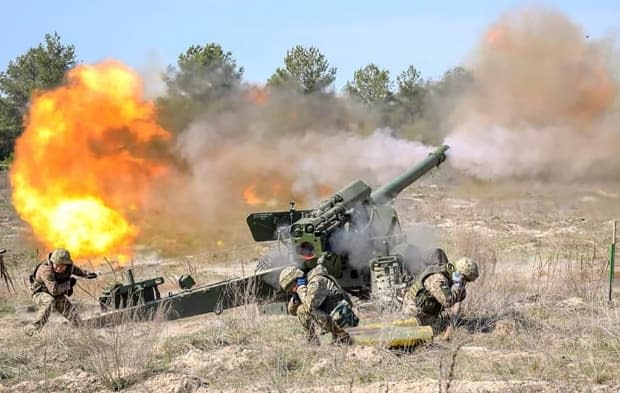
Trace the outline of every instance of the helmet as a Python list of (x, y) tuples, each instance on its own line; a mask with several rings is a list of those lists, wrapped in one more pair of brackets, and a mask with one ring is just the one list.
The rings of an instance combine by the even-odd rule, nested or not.
[(454, 262), (453, 266), (455, 270), (463, 274), (463, 275), (467, 281), (471, 282), (475, 281), (478, 277), (479, 273), (478, 272), (478, 266), (470, 257), (464, 257)]
[(285, 267), (280, 274), (279, 279), (279, 283), (282, 289), (287, 290), (292, 283), (298, 278), (304, 277), (303, 271), (295, 267)]
[(69, 265), (73, 264), (69, 251), (65, 249), (60, 248), (55, 250), (50, 254), (49, 259), (53, 264), (58, 265)]

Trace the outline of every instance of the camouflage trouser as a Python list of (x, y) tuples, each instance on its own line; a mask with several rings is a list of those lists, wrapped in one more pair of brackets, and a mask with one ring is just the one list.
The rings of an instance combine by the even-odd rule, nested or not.
[(312, 343), (319, 343), (319, 339), (316, 333), (316, 326), (318, 325), (323, 332), (331, 333), (332, 338), (335, 342), (346, 341), (350, 340), (348, 333), (343, 329), (334, 323), (327, 312), (320, 310), (315, 310), (314, 312), (310, 312), (305, 304), (301, 304), (297, 309), (297, 316), (307, 333), (307, 340)]
[(47, 323), (52, 309), (54, 309), (61, 314), (68, 320), (71, 322), (74, 327), (79, 325), (81, 321), (74, 306), (71, 303), (66, 296), (54, 297), (45, 292), (39, 292), (32, 295), (33, 301), (38, 308), (37, 317), (33, 324), (34, 330), (39, 330)]
[(440, 317), (442, 315), (433, 315), (427, 314), (423, 312), (416, 306), (414, 298), (407, 293), (404, 298), (402, 306), (401, 311), (407, 318), (416, 318), (421, 326), (431, 326), (435, 335), (445, 329), (447, 326), (445, 319)]

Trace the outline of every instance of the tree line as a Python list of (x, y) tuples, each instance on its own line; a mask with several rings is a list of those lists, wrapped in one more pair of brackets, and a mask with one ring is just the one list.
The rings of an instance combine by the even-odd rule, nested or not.
[[(393, 79), (388, 71), (375, 64), (369, 64), (356, 70), (344, 87), (342, 94), (335, 94), (334, 85), (337, 71), (318, 48), (298, 45), (286, 51), (282, 66), (278, 67), (262, 88), (271, 93), (296, 97), (318, 97), (322, 100), (331, 100), (337, 114), (331, 117), (339, 126), (366, 131), (380, 127), (390, 127), (402, 136), (432, 142), (433, 136), (424, 130), (441, 127), (444, 120), (435, 108), (449, 105), (451, 94), (472, 83), (471, 73), (460, 67), (449, 70), (439, 81), (425, 80), (413, 64)], [(156, 100), (161, 123), (173, 133), (180, 133), (197, 115), (228, 109), (239, 95), (257, 87), (243, 82), (244, 67), (239, 65), (231, 52), (224, 50), (217, 42), (203, 45), (193, 45), (179, 55), (176, 64), (169, 66), (162, 76), (166, 89)], [(66, 72), (78, 64), (75, 45), (64, 44), (57, 33), (45, 35), (43, 42), (15, 58), (0, 75), (0, 160), (10, 160), (16, 138), (24, 131), (24, 117), (27, 113), (30, 98), (34, 92), (54, 88), (63, 82)]]

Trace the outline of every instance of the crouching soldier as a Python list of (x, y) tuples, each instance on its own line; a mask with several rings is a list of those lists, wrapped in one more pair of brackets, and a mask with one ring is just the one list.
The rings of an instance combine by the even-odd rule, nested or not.
[[(453, 263), (447, 261), (443, 264), (427, 266), (418, 276), (412, 285), (404, 295), (403, 306), (403, 312), (408, 315), (417, 318), (421, 325), (431, 325), (436, 333), (444, 328), (438, 319), (443, 310), (449, 311), (451, 318), (459, 314), (461, 302), (466, 298), (466, 283), (475, 281), (478, 276), (478, 265), (470, 258), (464, 257)], [(444, 338), (448, 339), (452, 328), (451, 324)]]
[(71, 322), (74, 327), (79, 325), (81, 321), (77, 313), (75, 308), (67, 298), (73, 294), (73, 287), (76, 283), (76, 278), (71, 276), (84, 277), (90, 279), (96, 278), (97, 274), (83, 270), (73, 264), (69, 251), (62, 249), (57, 249), (48, 255), (48, 259), (38, 265), (30, 277), (32, 296), (33, 301), (38, 308), (37, 318), (26, 332), (30, 335), (40, 330), (47, 322), (53, 308)]
[(333, 342), (337, 344), (349, 345), (351, 341), (349, 334), (343, 329), (347, 327), (356, 327), (360, 321), (352, 309), (352, 302), (349, 296), (337, 283), (324, 266), (319, 264), (305, 276), (302, 270), (295, 267), (287, 267), (280, 273), (279, 282), (282, 289), (293, 294), (288, 304), (289, 313), (297, 316), (306, 331), (308, 343), (320, 344), (316, 329), (317, 324), (323, 332), (331, 333)]

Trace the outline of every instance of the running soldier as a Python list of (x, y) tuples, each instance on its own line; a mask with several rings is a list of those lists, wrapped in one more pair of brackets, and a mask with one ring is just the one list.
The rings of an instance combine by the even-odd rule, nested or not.
[(48, 259), (44, 262), (38, 265), (33, 273), (30, 277), (32, 297), (33, 301), (38, 308), (37, 318), (27, 332), (30, 336), (40, 330), (47, 322), (53, 308), (65, 317), (75, 328), (82, 322), (75, 308), (69, 300), (73, 292), (73, 288), (77, 281), (74, 276), (92, 279), (97, 277), (96, 273), (83, 270), (73, 264), (69, 251), (62, 249), (57, 249), (48, 255)]

